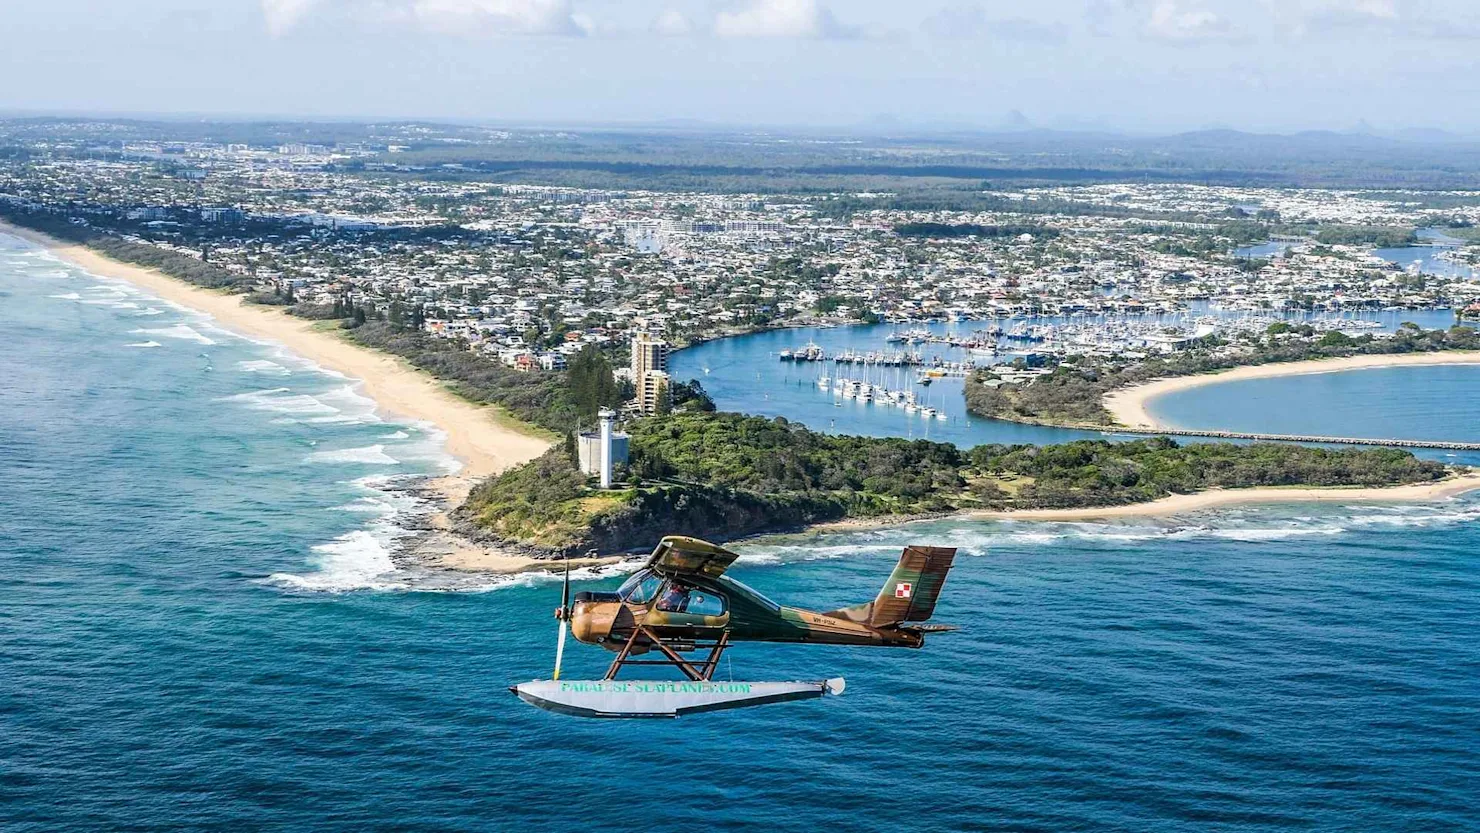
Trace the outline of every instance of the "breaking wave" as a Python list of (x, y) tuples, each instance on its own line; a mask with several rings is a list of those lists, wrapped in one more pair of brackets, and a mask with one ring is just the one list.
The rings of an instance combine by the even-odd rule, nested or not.
[(810, 560), (866, 556), (896, 555), (904, 545), (925, 540), (934, 545), (956, 547), (961, 555), (985, 555), (994, 550), (1016, 551), (1058, 548), (1121, 548), (1157, 542), (1216, 542), (1264, 544), (1343, 535), (1357, 531), (1424, 527), (1480, 521), (1480, 503), (1452, 502), (1390, 506), (1346, 506), (1318, 515), (1284, 516), (1279, 510), (1236, 508), (1198, 512), (1182, 518), (1112, 522), (1071, 522), (949, 519), (920, 521), (881, 529), (769, 536), (734, 546), (744, 564), (784, 564)]
[(324, 415), (338, 413), (338, 409), (323, 402), (311, 395), (293, 393), (290, 388), (280, 387), (243, 393), (222, 398), (218, 401), (240, 403), (253, 410), (299, 415)]
[[(397, 549), (415, 533), (407, 528), (411, 519), (434, 512), (435, 506), (409, 492), (397, 490), (394, 485), (405, 478), (394, 476), (368, 476), (352, 482), (364, 495), (333, 510), (377, 516), (366, 528), (351, 531), (311, 548), (307, 560), (309, 570), (300, 573), (280, 572), (266, 577), (265, 583), (285, 590), (338, 593), (364, 591), (395, 592), (483, 592), (561, 580), (558, 574), (545, 573), (502, 576), (429, 568), (397, 561)], [(636, 570), (642, 561), (634, 560), (622, 564), (571, 571), (573, 580), (597, 580)]]
[(189, 325), (181, 324), (175, 326), (160, 328), (145, 328), (132, 331), (133, 333), (192, 341), (205, 345), (213, 345), (217, 342), (207, 337)]
[(372, 446), (314, 452), (305, 458), (305, 462), (314, 463), (387, 465), (399, 465), (401, 461), (385, 453), (385, 446), (377, 444)]
[(252, 373), (269, 373), (279, 375), (287, 375), (292, 372), (277, 362), (267, 360), (243, 360), (236, 363), (237, 369), (243, 372)]
[(269, 577), (270, 581), (297, 588), (315, 590), (376, 589), (386, 585), (379, 577), (396, 571), (388, 542), (382, 540), (368, 530), (357, 530), (345, 534), (329, 542), (313, 546), (309, 563), (315, 570), (303, 574), (277, 573)]
[(157, 348), (162, 347), (162, 344), (158, 342), (150, 340), (150, 341), (131, 343), (126, 344), (125, 346), (131, 348)]

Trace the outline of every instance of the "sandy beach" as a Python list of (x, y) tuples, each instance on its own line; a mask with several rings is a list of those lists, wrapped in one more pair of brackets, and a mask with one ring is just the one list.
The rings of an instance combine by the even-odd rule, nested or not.
[[(26, 239), (97, 275), (126, 281), (167, 300), (211, 315), (221, 326), (253, 339), (276, 343), (324, 367), (362, 382), (362, 389), (386, 414), (432, 423), (447, 434), (447, 450), (465, 464), (458, 474), (437, 480), (435, 486), (451, 506), (461, 502), (473, 482), (541, 455), (551, 444), (546, 439), (511, 428), (489, 408), (477, 406), (450, 393), (440, 383), (394, 357), (351, 344), (309, 321), (295, 318), (276, 308), (243, 304), (242, 297), (192, 286), (154, 270), (128, 265), (32, 231), (0, 222), (0, 232)], [(1237, 504), (1311, 501), (1390, 502), (1438, 500), (1480, 488), (1480, 472), (1432, 483), (1388, 488), (1269, 488), (1213, 491), (1170, 497), (1147, 503), (1109, 508), (961, 513), (955, 516), (986, 520), (1062, 521), (1171, 515)], [(1362, 357), (1250, 367), (1217, 374), (1163, 380), (1114, 393), (1106, 402), (1119, 421), (1130, 426), (1160, 427), (1144, 408), (1150, 399), (1173, 390), (1229, 380), (1389, 366), (1480, 363), (1480, 352)], [(504, 573), (551, 569), (551, 562), (481, 547), (452, 532), (442, 514), (417, 554), (428, 563), (449, 568)], [(841, 531), (884, 527), (920, 518), (868, 518), (817, 525), (809, 531)], [(619, 559), (596, 559), (575, 566), (612, 563)]]
[(971, 512), (970, 516), (976, 518), (1051, 521), (1064, 521), (1136, 517), (1157, 517), (1243, 504), (1301, 502), (1417, 502), (1441, 500), (1480, 489), (1480, 472), (1472, 472), (1430, 483), (1374, 488), (1347, 487), (1325, 488), (1257, 488), (1226, 490), (1212, 490), (1186, 495), (1174, 495), (1152, 502), (1094, 509), (1035, 510), (999, 512)]
[(1168, 425), (1155, 418), (1148, 409), (1149, 403), (1156, 398), (1172, 392), (1218, 383), (1283, 376), (1317, 374), (1384, 367), (1480, 364), (1480, 351), (1454, 351), (1438, 353), (1351, 356), (1343, 358), (1269, 364), (1236, 368), (1222, 372), (1164, 379), (1111, 392), (1103, 402), (1117, 423), (1125, 427), (1157, 430), (1178, 427)]
[[(539, 456), (550, 446), (548, 439), (522, 432), (497, 419), (498, 413), (455, 396), (434, 379), (392, 356), (355, 345), (306, 320), (293, 317), (277, 308), (244, 304), (241, 296), (196, 287), (159, 272), (107, 258), (81, 246), (66, 243), (37, 232), (0, 222), (0, 232), (23, 238), (96, 275), (126, 281), (164, 299), (209, 315), (222, 327), (252, 339), (277, 344), (323, 367), (361, 382), (360, 391), (373, 400), (384, 414), (433, 424), (446, 434), (446, 450), (464, 464), (457, 474), (436, 480), (435, 485), (451, 507), (459, 504), (476, 481)], [(515, 571), (541, 565), (531, 559), (486, 552), (483, 570)], [(469, 547), (460, 547), (456, 566), (468, 568), (480, 561)]]
[(1063, 509), (999, 511), (977, 510), (935, 515), (852, 519), (814, 525), (807, 531), (820, 533), (861, 531), (923, 521), (956, 518), (979, 520), (1000, 520), (1058, 522), (1170, 516), (1237, 505), (1312, 502), (1363, 503), (1439, 501), (1480, 489), (1480, 471), (1471, 471), (1434, 482), (1390, 487), (1258, 488), (1226, 490), (1218, 489), (1185, 495), (1172, 495), (1155, 501), (1112, 507)]

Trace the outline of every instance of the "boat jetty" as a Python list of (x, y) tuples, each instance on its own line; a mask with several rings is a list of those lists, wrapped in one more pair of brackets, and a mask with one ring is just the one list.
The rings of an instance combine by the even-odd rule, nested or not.
[(974, 363), (949, 361), (940, 356), (927, 357), (919, 352), (905, 351), (868, 351), (846, 350), (831, 355), (813, 342), (800, 348), (779, 351), (778, 357), (781, 361), (794, 362), (829, 362), (842, 365), (861, 365), (883, 367), (908, 367), (939, 371), (936, 376), (948, 375), (963, 376), (974, 367)]

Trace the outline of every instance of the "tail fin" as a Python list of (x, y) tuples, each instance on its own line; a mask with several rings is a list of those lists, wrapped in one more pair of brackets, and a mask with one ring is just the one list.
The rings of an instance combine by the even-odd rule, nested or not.
[(905, 549), (897, 565), (874, 601), (833, 612), (837, 616), (877, 627), (895, 626), (905, 622), (918, 622), (927, 620), (932, 616), (947, 574), (953, 564), (956, 548), (932, 547), (911, 545)]

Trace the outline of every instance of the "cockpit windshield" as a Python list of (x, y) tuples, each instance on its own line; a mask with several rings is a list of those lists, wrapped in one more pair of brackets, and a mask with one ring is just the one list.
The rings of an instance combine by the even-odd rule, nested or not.
[(663, 578), (649, 570), (643, 569), (635, 573), (626, 580), (617, 591), (618, 596), (625, 602), (642, 605), (648, 604), (655, 596), (663, 584)]

